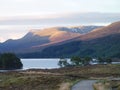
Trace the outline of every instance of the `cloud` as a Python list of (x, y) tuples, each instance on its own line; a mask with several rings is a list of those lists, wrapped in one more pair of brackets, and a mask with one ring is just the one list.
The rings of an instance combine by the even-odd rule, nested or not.
[(0, 42), (3, 42), (5, 39), (2, 37), (0, 37)]
[(0, 25), (44, 25), (49, 24), (47, 25), (52, 24), (84, 24), (99, 23), (109, 23), (117, 21), (120, 21), (120, 13), (69, 13), (65, 14), (56, 14), (44, 16), (25, 16), (19, 17), (21, 16), (16, 17), (18, 16), (14, 17), (9, 17), (5, 18), (5, 17), (0, 19)]
[(45, 27), (47, 26), (42, 26), (41, 28), (41, 25), (0, 25), (0, 42), (3, 42), (9, 39), (17, 39), (22, 37), (26, 34), (32, 29), (40, 29)]
[[(16, 32), (12, 33), (14, 32), (10, 33), (6, 33), (2, 32), (6, 35), (1, 35), (0, 40), (0, 42), (3, 42), (9, 39), (17, 39), (22, 37), (26, 34), (23, 32)], [(6, 38), (6, 36), (7, 36), (7, 37)]]
[(49, 27), (60, 26), (66, 26), (83, 25), (103, 25), (111, 23), (116, 21), (120, 21), (120, 13), (68, 13), (64, 14), (51, 14), (44, 16), (20, 16), (6, 17), (0, 18), (0, 37), (1, 35), (0, 41), (4, 41), (10, 38), (14, 39), (19, 38), (25, 35), (29, 30), (33, 29), (37, 29)]

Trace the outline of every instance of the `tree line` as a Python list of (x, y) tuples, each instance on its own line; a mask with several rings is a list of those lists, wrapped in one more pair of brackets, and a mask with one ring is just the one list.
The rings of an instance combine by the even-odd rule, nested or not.
[(105, 58), (99, 57), (94, 60), (96, 61), (92, 60), (94, 59), (90, 57), (86, 57), (82, 58), (78, 56), (74, 56), (70, 58), (70, 61), (67, 60), (69, 59), (64, 58), (60, 58), (59, 62), (58, 63), (59, 66), (61, 67), (65, 67), (78, 66), (84, 66), (92, 64), (92, 62), (96, 62), (98, 64), (108, 64), (112, 63), (112, 59), (110, 58)]

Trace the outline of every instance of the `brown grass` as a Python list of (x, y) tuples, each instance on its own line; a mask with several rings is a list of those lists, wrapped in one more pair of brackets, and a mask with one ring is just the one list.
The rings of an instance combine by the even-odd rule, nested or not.
[[(61, 90), (59, 89), (65, 90), (63, 89), (68, 90), (69, 86), (70, 88), (71, 82), (72, 84), (77, 80), (90, 78), (92, 77), (96, 78), (100, 77), (103, 78), (110, 77), (119, 77), (120, 75), (120, 65), (94, 65), (94, 66), (76, 67), (65, 68), (57, 69), (50, 69), (52, 70), (44, 69), (37, 69), (29, 70), (14, 72), (0, 73), (0, 90)], [(106, 85), (107, 87), (107, 84)]]

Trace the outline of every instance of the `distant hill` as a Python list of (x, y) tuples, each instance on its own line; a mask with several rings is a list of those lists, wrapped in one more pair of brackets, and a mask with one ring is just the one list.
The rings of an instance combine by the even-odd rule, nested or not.
[(68, 40), (69, 42), (74, 38), (79, 37), (81, 35), (88, 33), (93, 30), (97, 28), (99, 28), (102, 26), (79, 26), (77, 27), (60, 27), (48, 28), (44, 29), (32, 30), (29, 32), (22, 38), (15, 40), (10, 39), (3, 43), (0, 43), (0, 50), (1, 54), (3, 52), (7, 52), (22, 53), (26, 53), (42, 51), (43, 49), (49, 46), (57, 44), (57, 43), (62, 44), (67, 43)]
[(32, 57), (30, 56), (35, 57), (70, 57), (74, 55), (78, 55), (82, 57), (86, 56), (99, 57), (116, 57), (120, 58), (120, 22), (117, 22), (113, 23), (105, 27), (100, 28), (98, 29), (94, 29), (94, 30), (90, 32), (79, 36), (75, 38), (74, 38), (68, 42), (66, 40), (66, 43), (60, 44), (50, 45), (52, 46), (47, 47), (40, 52), (39, 51), (37, 52), (29, 53), (22, 55), (24, 54), (20, 54), (24, 57)]

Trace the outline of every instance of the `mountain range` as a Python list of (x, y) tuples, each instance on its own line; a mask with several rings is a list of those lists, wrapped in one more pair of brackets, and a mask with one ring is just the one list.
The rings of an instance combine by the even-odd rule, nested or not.
[(116, 22), (106, 26), (85, 26), (67, 27), (57, 27), (42, 29), (38, 30), (34, 30), (34, 29), (29, 32), (23, 37), (19, 39), (15, 40), (7, 40), (6, 42), (2, 43), (0, 43), (0, 51), (1, 53), (6, 52), (13, 52), (23, 58), (42, 58), (65, 57), (78, 56), (85, 57), (83, 56), (102, 57), (120, 57), (120, 22)]
[[(41, 30), (42, 29), (34, 30), (30, 30), (30, 32), (29, 32), (23, 37), (19, 39), (15, 40), (10, 39), (6, 41), (5, 42), (0, 44), (0, 51), (3, 52), (8, 52), (23, 53), (32, 52), (38, 50), (38, 51), (42, 50), (42, 48), (48, 46), (59, 43), (59, 42), (62, 43), (65, 41), (72, 39), (81, 35), (89, 32), (96, 28), (98, 28), (101, 26), (80, 26), (76, 27), (56, 27), (43, 29)], [(39, 50), (38, 49), (39, 47)]]

